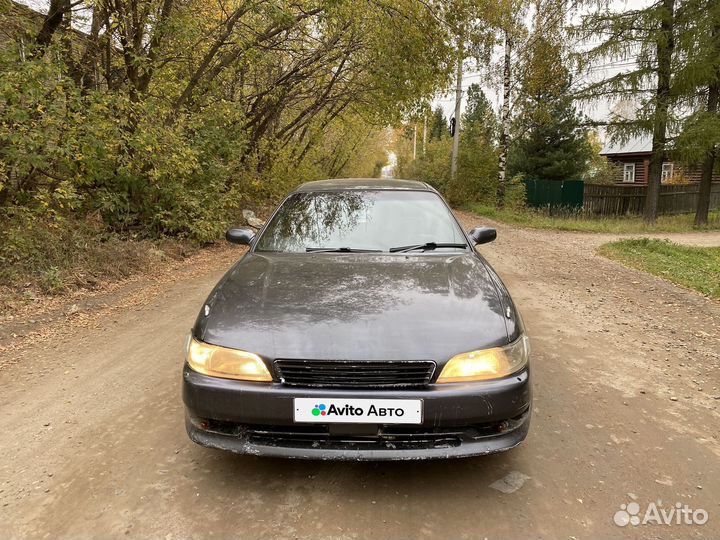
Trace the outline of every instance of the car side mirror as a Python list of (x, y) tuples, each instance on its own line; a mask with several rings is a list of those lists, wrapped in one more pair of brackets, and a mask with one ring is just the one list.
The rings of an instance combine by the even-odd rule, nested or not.
[(470, 237), (476, 245), (488, 243), (494, 241), (497, 237), (497, 233), (496, 229), (488, 227), (478, 227), (473, 229), (468, 233)]
[(254, 231), (248, 229), (236, 228), (227, 230), (225, 237), (228, 242), (241, 245), (249, 245), (253, 239), (255, 235)]

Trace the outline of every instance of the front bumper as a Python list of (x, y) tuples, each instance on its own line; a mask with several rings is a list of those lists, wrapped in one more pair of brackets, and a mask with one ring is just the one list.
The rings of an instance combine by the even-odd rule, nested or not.
[[(190, 438), (200, 445), (246, 454), (314, 459), (367, 460), (390, 460), (465, 457), (504, 451), (520, 444), (527, 435), (530, 417), (531, 391), (529, 371), (525, 370), (506, 379), (479, 383), (436, 385), (423, 389), (393, 390), (309, 388), (298, 388), (275, 383), (252, 383), (209, 377), (195, 372), (185, 365), (183, 376), (183, 397), (186, 407), (186, 426)], [(373, 434), (353, 432), (358, 428), (330, 428), (323, 424), (301, 424), (293, 422), (293, 401), (295, 397), (389, 399), (423, 399), (423, 422), (418, 425), (376, 425)]]

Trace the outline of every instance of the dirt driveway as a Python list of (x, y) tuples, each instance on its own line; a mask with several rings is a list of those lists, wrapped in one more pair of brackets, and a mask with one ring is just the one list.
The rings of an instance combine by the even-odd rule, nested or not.
[[(533, 342), (535, 402), (530, 436), (522, 446), (506, 454), (460, 461), (408, 463), (318, 463), (240, 457), (200, 448), (185, 438), (179, 392), (182, 342), (204, 297), (234, 257), (211, 252), (196, 271), (180, 272), (177, 279), (139, 289), (144, 302), (125, 302), (125, 308), (96, 308), (77, 325), (67, 324), (18, 349), (6, 349), (0, 360), (0, 537), (377, 538), (578, 537), (720, 537), (720, 304), (593, 254), (594, 236), (500, 228), (498, 241), (480, 249), (505, 280), (523, 314)], [(652, 501), (667, 511), (677, 503), (708, 512), (706, 525), (614, 525), (613, 515), (634, 500), (643, 512)], [(467, 226), (482, 223), (481, 218), (461, 215)]]

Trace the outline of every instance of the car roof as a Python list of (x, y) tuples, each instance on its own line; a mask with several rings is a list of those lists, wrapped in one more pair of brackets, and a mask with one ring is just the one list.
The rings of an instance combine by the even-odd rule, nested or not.
[(335, 191), (352, 190), (405, 190), (436, 191), (430, 186), (424, 182), (412, 180), (396, 179), (390, 178), (349, 178), (345, 179), (331, 179), (308, 182), (298, 187), (295, 192)]

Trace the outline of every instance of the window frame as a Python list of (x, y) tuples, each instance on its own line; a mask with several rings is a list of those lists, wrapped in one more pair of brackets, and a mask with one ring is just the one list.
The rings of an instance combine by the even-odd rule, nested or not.
[[(623, 168), (623, 183), (635, 183), (636, 179), (636, 163), (633, 162), (629, 163), (625, 162)], [(629, 170), (632, 170), (632, 174), (631, 179), (628, 179), (628, 174)]]
[[(661, 176), (661, 182), (666, 182), (672, 179), (674, 172), (674, 166), (673, 162), (666, 161), (662, 163)], [(667, 165), (667, 170), (666, 168)]]

